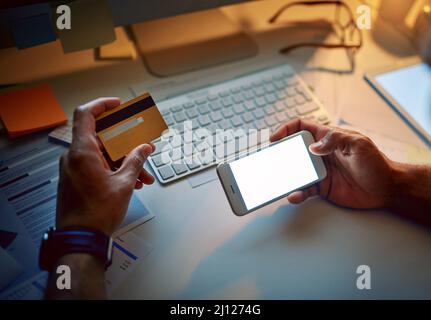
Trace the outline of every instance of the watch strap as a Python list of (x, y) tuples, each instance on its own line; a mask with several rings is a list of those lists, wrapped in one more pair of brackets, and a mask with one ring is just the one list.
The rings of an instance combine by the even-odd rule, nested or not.
[(57, 230), (52, 228), (43, 235), (39, 258), (39, 265), (41, 269), (50, 271), (55, 265), (61, 257), (67, 254), (78, 253), (86, 253), (95, 256), (103, 262), (106, 268), (112, 263), (112, 238), (100, 231), (92, 228), (80, 227), (68, 227)]

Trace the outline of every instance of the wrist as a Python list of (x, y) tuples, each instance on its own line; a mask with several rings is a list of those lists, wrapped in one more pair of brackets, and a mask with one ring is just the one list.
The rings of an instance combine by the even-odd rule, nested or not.
[(59, 230), (70, 228), (89, 228), (103, 233), (108, 236), (112, 235), (115, 229), (114, 225), (109, 223), (110, 219), (106, 217), (103, 219), (101, 219), (90, 212), (85, 210), (81, 210), (78, 212), (68, 212), (66, 213), (60, 212), (57, 214), (56, 227)]
[(100, 260), (104, 265), (106, 269), (109, 266), (112, 260), (112, 238), (97, 230), (89, 228), (77, 227), (71, 227), (56, 230), (52, 228), (43, 235), (40, 251), (39, 264), (41, 269), (51, 271), (62, 257), (72, 254), (83, 254), (90, 255)]
[(94, 255), (89, 253), (68, 253), (58, 258), (55, 265), (57, 266), (61, 265), (65, 265), (69, 266), (73, 270), (89, 270), (96, 269), (100, 270), (104, 272), (105, 270), (105, 266), (103, 262)]
[(387, 208), (392, 211), (400, 213), (405, 213), (408, 211), (415, 210), (418, 208), (425, 208), (430, 206), (429, 190), (431, 189), (430, 176), (431, 178), (431, 171), (429, 166), (417, 165), (392, 162), (391, 167), (392, 174), (391, 195), (390, 200), (388, 203)]
[(90, 254), (84, 253), (70, 253), (59, 258), (55, 265), (56, 268), (61, 265), (69, 266), (70, 272), (70, 290), (59, 290), (57, 286), (57, 277), (55, 273), (51, 273), (51, 276), (46, 296), (47, 299), (105, 299), (106, 297), (104, 273), (105, 273), (105, 267), (101, 260)]
[(386, 202), (385, 208), (392, 210), (398, 206), (404, 196), (407, 182), (408, 178), (408, 171), (405, 166), (405, 164), (400, 163), (390, 160), (391, 180), (389, 190), (389, 196)]

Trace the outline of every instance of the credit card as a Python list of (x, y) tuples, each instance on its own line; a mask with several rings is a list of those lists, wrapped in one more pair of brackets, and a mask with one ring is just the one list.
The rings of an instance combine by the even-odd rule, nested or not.
[(149, 93), (146, 93), (104, 113), (96, 119), (96, 132), (105, 149), (110, 161), (111, 166), (118, 163), (131, 151), (139, 145), (150, 142), (160, 137), (168, 127)]

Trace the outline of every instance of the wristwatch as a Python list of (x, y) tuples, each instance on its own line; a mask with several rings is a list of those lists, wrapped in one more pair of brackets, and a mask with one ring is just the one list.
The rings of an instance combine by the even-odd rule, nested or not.
[(113, 243), (112, 238), (101, 232), (95, 229), (82, 227), (68, 227), (57, 230), (55, 228), (51, 228), (43, 234), (39, 256), (39, 265), (42, 270), (51, 271), (61, 257), (67, 254), (74, 253), (86, 253), (94, 256), (101, 260), (104, 264), (106, 269), (112, 262), (112, 248)]

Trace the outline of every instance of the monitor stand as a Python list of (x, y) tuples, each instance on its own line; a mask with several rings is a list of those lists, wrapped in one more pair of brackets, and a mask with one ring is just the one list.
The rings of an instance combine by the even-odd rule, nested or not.
[(162, 77), (169, 76), (249, 57), (257, 54), (258, 48), (254, 41), (237, 25), (228, 18), (218, 9), (203, 11), (157, 20), (132, 25), (132, 32), (138, 51), (152, 74)]

